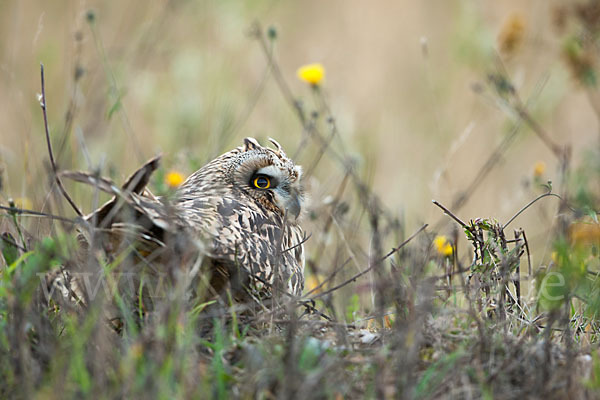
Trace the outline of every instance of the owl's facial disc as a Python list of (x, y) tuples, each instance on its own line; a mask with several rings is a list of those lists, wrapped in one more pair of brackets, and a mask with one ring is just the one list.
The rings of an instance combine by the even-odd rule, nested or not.
[(273, 165), (261, 168), (256, 171), (251, 179), (250, 185), (256, 190), (267, 190), (271, 192), (275, 203), (282, 212), (287, 212), (290, 217), (297, 219), (301, 213), (303, 198), (303, 190), (300, 183), (301, 167), (297, 166), (294, 167), (295, 176), (291, 177), (289, 173)]

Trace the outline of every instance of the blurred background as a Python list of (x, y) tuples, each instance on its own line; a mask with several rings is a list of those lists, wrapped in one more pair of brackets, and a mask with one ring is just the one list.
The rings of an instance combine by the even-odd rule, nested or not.
[[(119, 183), (144, 161), (160, 152), (164, 155), (164, 169), (187, 175), (217, 155), (240, 144), (244, 137), (276, 138), (299, 164), (311, 165), (317, 145), (301, 140), (306, 136), (293, 108), (287, 104), (269, 70), (267, 58), (252, 33), (254, 24), (274, 29), (277, 37), (270, 41), (280, 72), (307, 113), (322, 109), (309, 85), (296, 77), (298, 67), (315, 61), (323, 65), (327, 73), (320, 90), (335, 119), (339, 133), (331, 147), (343, 147), (356, 166), (356, 171), (398, 220), (407, 236), (426, 221), (442, 234), (451, 235), (451, 225), (431, 200), (439, 200), (466, 221), (473, 218), (496, 218), (503, 223), (546, 188), (541, 185), (559, 180), (559, 159), (506, 103), (490, 84), (498, 74), (508, 78), (525, 107), (554, 143), (572, 148), (571, 167), (578, 168), (598, 145), (598, 114), (594, 111), (595, 91), (585, 86), (585, 57), (573, 58), (568, 46), (573, 31), (571, 20), (578, 11), (576, 2), (550, 0), (485, 2), (471, 0), (423, 1), (251, 1), (131, 1), (123, 3), (100, 1), (28, 1), (4, 0), (0, 2), (0, 160), (2, 183), (0, 201), (5, 205), (11, 197), (22, 207), (71, 215), (71, 210), (48, 201), (49, 173), (42, 116), (37, 97), (40, 92), (39, 63), (45, 63), (48, 118), (59, 169), (100, 170)], [(536, 266), (549, 257), (550, 232), (559, 202), (549, 197), (524, 214), (513, 224), (526, 230)], [(323, 158), (307, 181), (313, 210), (335, 194), (345, 171), (330, 159)], [(92, 210), (90, 189), (70, 182), (66, 185), (85, 213)], [(502, 145), (499, 156), (483, 179), (469, 187), (490, 157)], [(587, 15), (592, 19), (599, 8), (590, 7)], [(455, 205), (468, 189), (463, 206)], [(346, 200), (352, 209), (352, 197), (349, 193)]]

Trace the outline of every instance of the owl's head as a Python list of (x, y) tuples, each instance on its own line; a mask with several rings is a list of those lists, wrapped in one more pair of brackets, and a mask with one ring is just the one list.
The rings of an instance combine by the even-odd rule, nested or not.
[(304, 192), (301, 181), (302, 173), (302, 168), (288, 158), (279, 143), (272, 139), (269, 139), (275, 148), (261, 146), (254, 138), (246, 138), (243, 145), (232, 150), (216, 158), (191, 175), (180, 187), (178, 191), (178, 202), (190, 208), (199, 209), (207, 208), (211, 204), (221, 204), (212, 200), (232, 196), (241, 200), (249, 200), (248, 196), (267, 210), (277, 213), (283, 217), (287, 212), (288, 221), (295, 222), (302, 211), (304, 199)]
[(289, 220), (293, 221), (298, 218), (302, 210), (304, 199), (304, 192), (301, 180), (302, 174), (302, 166), (295, 165), (293, 161), (287, 157), (280, 144), (273, 139), (269, 139), (274, 148), (261, 146), (254, 138), (246, 138), (243, 145), (232, 151), (228, 176), (233, 187), (240, 190), (258, 202), (267, 209), (283, 215), (287, 212)]

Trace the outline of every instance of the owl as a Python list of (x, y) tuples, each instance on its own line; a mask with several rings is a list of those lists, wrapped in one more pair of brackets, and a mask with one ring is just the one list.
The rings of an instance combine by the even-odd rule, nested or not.
[[(159, 166), (159, 158), (152, 159), (132, 175), (120, 189), (104, 180), (82, 173), (63, 174), (69, 178), (92, 185), (115, 195), (112, 199), (85, 218), (87, 229), (82, 229), (79, 238), (83, 255), (70, 267), (62, 268), (46, 280), (49, 286), (54, 285), (63, 296), (84, 304), (89, 303), (90, 297), (86, 289), (95, 285), (81, 282), (81, 277), (88, 279), (87, 275), (79, 273), (94, 248), (100, 248), (108, 264), (132, 249), (131, 256), (120, 262), (121, 273), (139, 277), (141, 270), (153, 276), (173, 274), (183, 264), (191, 265), (201, 258), (201, 272), (209, 283), (210, 292), (218, 296), (229, 289), (235, 299), (247, 299), (246, 294), (251, 293), (253, 299), (269, 297), (280, 291), (292, 296), (300, 296), (304, 285), (304, 236), (300, 223), (305, 197), (302, 181), (302, 168), (288, 158), (279, 143), (270, 138), (273, 147), (261, 146), (254, 138), (246, 138), (241, 146), (219, 156), (188, 177), (172, 196), (161, 198), (153, 196), (146, 188), (151, 175)], [(136, 293), (140, 280), (136, 278), (130, 293)]]
[(226, 266), (227, 275), (240, 266), (244, 271), (243, 281), (251, 280), (255, 287), (272, 286), (279, 282), (292, 295), (300, 295), (304, 285), (304, 269), (303, 234), (299, 222), (304, 200), (304, 192), (301, 181), (302, 168), (289, 159), (277, 141), (270, 139), (275, 148), (263, 147), (254, 138), (246, 138), (243, 145), (218, 157), (190, 176), (177, 191), (175, 203), (175, 212), (202, 241), (208, 244), (207, 255), (215, 266)]

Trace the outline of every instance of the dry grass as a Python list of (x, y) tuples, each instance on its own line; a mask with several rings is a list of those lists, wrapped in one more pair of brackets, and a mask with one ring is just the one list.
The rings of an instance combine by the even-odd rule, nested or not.
[[(2, 262), (0, 266), (0, 397), (253, 398), (597, 398), (600, 385), (598, 342), (600, 295), (598, 250), (600, 234), (596, 211), (600, 200), (597, 123), (600, 112), (597, 87), (599, 15), (597, 2), (533, 2), (531, 7), (479, 9), (475, 2), (450, 2), (438, 7), (397, 3), (380, 8), (334, 3), (279, 6), (263, 1), (244, 6), (226, 2), (202, 3), (172, 2), (142, 7), (83, 6), (65, 1), (66, 11), (27, 2), (0, 5), (2, 25), (0, 103), (3, 112), (0, 141)], [(151, 319), (136, 318), (120, 290), (103, 289), (85, 309), (49, 302), (40, 279), (77, 259), (75, 207), (87, 214), (106, 198), (93, 188), (65, 180), (62, 194), (56, 172), (79, 169), (120, 181), (160, 149), (165, 153), (165, 168), (156, 171), (150, 188), (162, 195), (169, 191), (164, 179), (168, 169), (189, 173), (246, 136), (275, 136), (306, 171), (311, 201), (303, 226), (312, 235), (307, 243), (307, 289), (301, 299), (284, 298), (263, 313), (250, 317), (234, 306), (210, 313), (186, 294), (190, 282), (174, 279)], [(327, 66), (327, 81), (315, 88), (290, 79), (297, 66), (318, 58)], [(39, 100), (38, 61), (46, 64), (46, 103), (54, 162), (49, 161)], [(99, 261), (101, 282), (112, 280), (121, 260)], [(122, 317), (117, 330), (105, 319), (107, 308), (116, 306)], [(276, 21), (279, 29), (267, 30), (251, 20)]]

